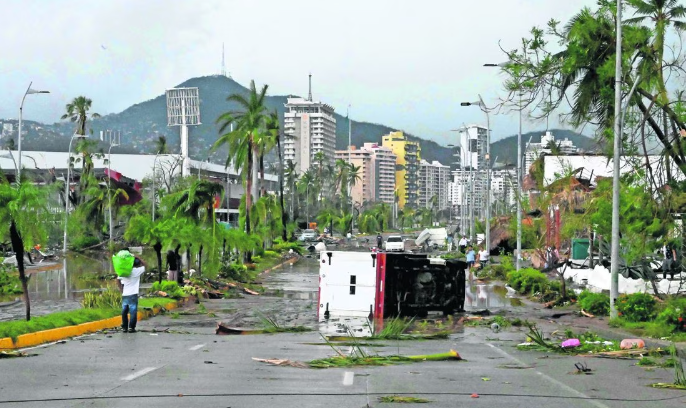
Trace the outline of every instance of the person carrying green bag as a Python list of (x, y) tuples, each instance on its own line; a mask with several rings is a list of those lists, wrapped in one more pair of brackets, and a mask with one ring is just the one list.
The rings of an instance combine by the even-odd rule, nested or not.
[[(134, 256), (129, 253), (130, 257), (123, 253), (125, 251), (121, 251), (115, 256), (113, 256), (113, 263), (117, 269), (115, 258), (125, 259), (127, 261), (120, 261), (119, 266), (120, 270), (117, 270), (118, 278), (118, 285), (122, 291), (122, 329), (123, 333), (136, 333), (137, 316), (138, 298), (139, 294), (140, 278), (145, 271), (146, 264), (139, 258)], [(132, 266), (128, 274), (127, 273), (129, 258)]]

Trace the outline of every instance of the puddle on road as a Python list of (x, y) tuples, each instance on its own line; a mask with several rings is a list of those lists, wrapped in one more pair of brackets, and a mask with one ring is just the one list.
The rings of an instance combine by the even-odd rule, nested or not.
[(521, 300), (517, 298), (511, 297), (510, 291), (505, 287), (500, 285), (471, 283), (467, 280), (465, 294), (465, 310), (482, 309), (486, 309), (501, 308), (515, 306), (522, 306), (523, 304)]

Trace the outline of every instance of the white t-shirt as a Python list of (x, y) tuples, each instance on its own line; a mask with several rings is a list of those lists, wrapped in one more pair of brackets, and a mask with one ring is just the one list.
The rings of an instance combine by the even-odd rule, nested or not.
[(487, 261), (489, 258), (489, 252), (486, 250), (484, 250), (479, 252), (479, 257), (480, 261)]
[(463, 237), (464, 238), (461, 238), (459, 242), (459, 246), (467, 246), (467, 239)]
[(145, 267), (142, 266), (133, 268), (130, 277), (118, 277), (122, 284), (123, 288), (122, 296), (139, 295), (140, 276), (145, 272)]

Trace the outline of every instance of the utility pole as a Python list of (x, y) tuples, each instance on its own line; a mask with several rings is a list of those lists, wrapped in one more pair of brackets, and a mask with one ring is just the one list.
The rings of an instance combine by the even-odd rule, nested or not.
[(620, 251), (619, 232), (619, 217), (620, 183), (619, 174), (622, 124), (621, 119), (622, 61), (622, 0), (616, 0), (617, 11), (616, 24), (615, 96), (614, 117), (614, 141), (613, 174), (612, 217), (611, 246), (611, 279), (610, 302), (610, 318), (614, 318), (618, 316), (616, 306), (616, 301), (618, 293), (619, 251)]
[(516, 270), (519, 271), (522, 263), (520, 262), (522, 249), (522, 202), (521, 204), (523, 190), (522, 187), (522, 149), (521, 145), (522, 133), (522, 93), (520, 89), (519, 96), (519, 125), (517, 143), (517, 179), (518, 183), (517, 204), (516, 210), (517, 214), (517, 243), (516, 248), (517, 252), (516, 261)]

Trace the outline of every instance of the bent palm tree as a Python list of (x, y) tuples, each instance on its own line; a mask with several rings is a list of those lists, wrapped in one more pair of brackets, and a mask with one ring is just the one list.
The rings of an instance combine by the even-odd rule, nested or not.
[[(225, 166), (229, 167), (232, 162), (236, 171), (243, 171), (246, 188), (246, 221), (245, 225), (246, 231), (250, 235), (250, 212), (253, 201), (252, 192), (254, 188), (254, 177), (256, 176), (254, 166), (258, 139), (265, 126), (266, 117), (265, 97), (268, 86), (264, 85), (258, 93), (254, 81), (251, 81), (249, 95), (232, 94), (226, 100), (238, 104), (242, 110), (226, 112), (218, 117), (217, 122), (221, 124), (220, 131), (220, 136), (213, 145), (212, 151), (226, 144), (229, 146), (229, 153)], [(234, 131), (224, 132), (233, 124), (237, 125)], [(247, 253), (246, 259), (250, 261), (250, 253)]]

